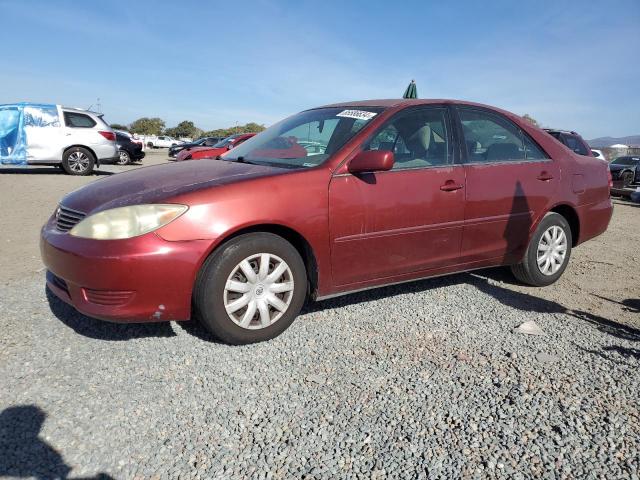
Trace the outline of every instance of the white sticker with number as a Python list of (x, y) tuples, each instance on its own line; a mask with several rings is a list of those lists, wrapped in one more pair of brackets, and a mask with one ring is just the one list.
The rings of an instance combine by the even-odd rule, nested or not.
[(335, 116), (340, 117), (351, 118), (365, 120), (369, 120), (378, 114), (371, 112), (359, 110), (344, 110)]

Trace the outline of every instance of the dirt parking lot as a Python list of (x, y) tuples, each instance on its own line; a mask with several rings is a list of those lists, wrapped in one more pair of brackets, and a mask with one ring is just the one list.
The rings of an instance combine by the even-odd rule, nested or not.
[[(640, 267), (640, 206), (617, 200), (611, 225), (604, 235), (575, 249), (566, 273), (556, 285), (540, 289), (517, 285), (506, 270), (494, 269), (375, 290), (309, 305), (288, 331), (273, 341), (244, 348), (217, 344), (196, 324), (116, 325), (86, 318), (46, 293), (38, 248), (39, 229), (64, 194), (101, 177), (74, 178), (50, 169), (0, 172), (1, 235), (0, 288), (0, 475), (48, 477), (109, 475), (115, 478), (290, 478), (479, 477), (520, 478), (638, 478), (640, 451)], [(545, 332), (541, 337), (514, 333), (514, 327), (533, 319)], [(151, 151), (143, 165), (167, 162), (165, 151)], [(101, 168), (102, 176), (139, 166)]]

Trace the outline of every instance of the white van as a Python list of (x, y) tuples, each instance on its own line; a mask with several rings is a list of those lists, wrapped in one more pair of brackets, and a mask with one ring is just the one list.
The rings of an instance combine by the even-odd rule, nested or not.
[(87, 175), (102, 163), (114, 163), (119, 159), (115, 134), (103, 119), (101, 114), (86, 110), (50, 104), (17, 103), (0, 105), (0, 166), (41, 165), (58, 165), (69, 175)]

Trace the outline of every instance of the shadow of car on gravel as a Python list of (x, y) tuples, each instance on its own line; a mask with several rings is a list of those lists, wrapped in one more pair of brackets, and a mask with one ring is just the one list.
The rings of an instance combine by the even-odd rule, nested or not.
[[(61, 454), (47, 442), (38, 436), (46, 418), (46, 413), (36, 405), (21, 405), (7, 408), (0, 413), (0, 468), (0, 477), (27, 477), (41, 479), (68, 479), (72, 468), (66, 464)], [(85, 479), (108, 480), (114, 478), (106, 474), (100, 473), (92, 477), (84, 477)], [(82, 477), (72, 477), (77, 479)]]
[(86, 337), (102, 340), (113, 341), (122, 341), (147, 337), (171, 337), (176, 335), (173, 330), (170, 322), (134, 323), (112, 323), (87, 317), (55, 296), (47, 287), (46, 289), (46, 296), (52, 313), (63, 323), (74, 330), (77, 333)]

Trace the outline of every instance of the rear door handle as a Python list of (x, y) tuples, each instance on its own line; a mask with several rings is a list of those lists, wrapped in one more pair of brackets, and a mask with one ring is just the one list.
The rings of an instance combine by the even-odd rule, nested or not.
[(549, 173), (545, 171), (542, 171), (537, 177), (538, 180), (543, 181), (548, 181), (553, 179), (555, 177)]
[(448, 192), (453, 191), (455, 191), (463, 188), (464, 184), (459, 184), (452, 180), (447, 180), (444, 184), (440, 186), (440, 190)]

